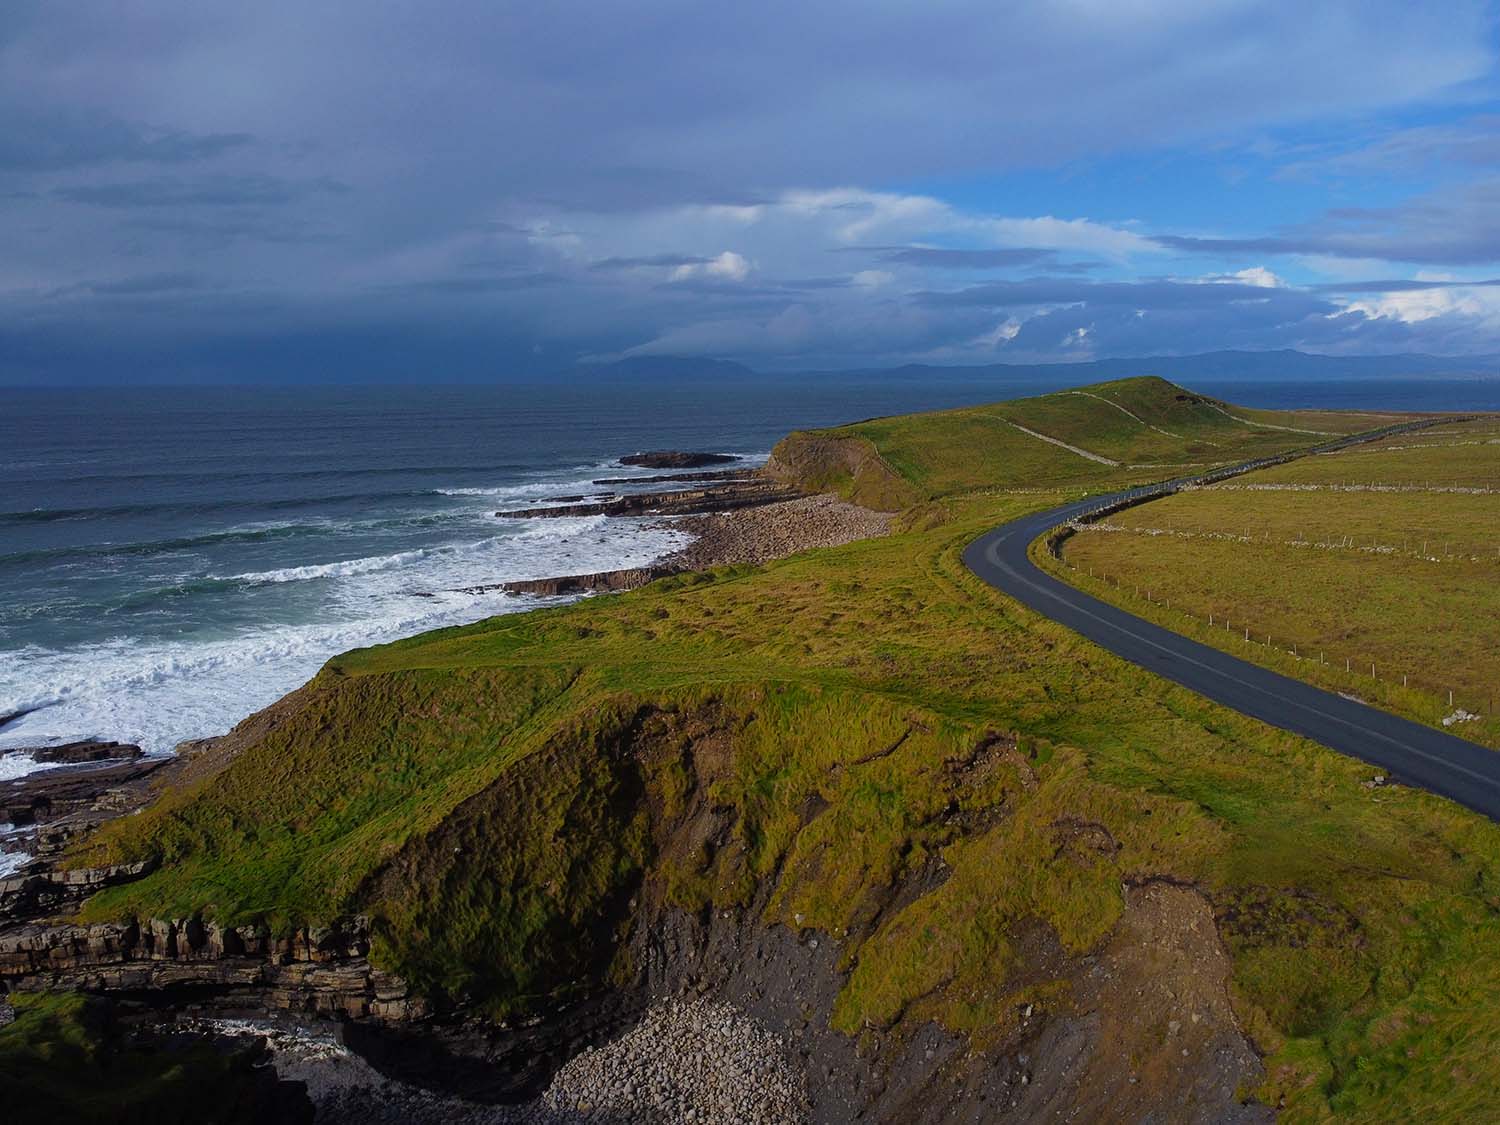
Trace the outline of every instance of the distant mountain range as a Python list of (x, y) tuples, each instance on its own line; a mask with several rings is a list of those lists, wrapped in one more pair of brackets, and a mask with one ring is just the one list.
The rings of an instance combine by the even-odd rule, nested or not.
[[(1500, 355), (1449, 357), (1414, 354), (1375, 356), (1329, 356), (1290, 350), (1268, 351), (1240, 351), (1225, 350), (1194, 355), (1138, 358), (1112, 358), (1064, 364), (909, 365), (791, 373), (800, 376), (891, 376), (909, 378), (931, 373), (949, 378), (970, 374), (977, 379), (1037, 379), (1083, 383), (1148, 374), (1179, 381), (1198, 379), (1254, 379), (1277, 380), (1447, 376), (1500, 376)], [(631, 357), (617, 362), (569, 369), (567, 373), (617, 378), (694, 378), (737, 379), (762, 374), (743, 364), (710, 357)]]

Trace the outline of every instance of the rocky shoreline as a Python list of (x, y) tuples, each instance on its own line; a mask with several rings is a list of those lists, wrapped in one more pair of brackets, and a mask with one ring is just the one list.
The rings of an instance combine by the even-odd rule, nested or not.
[(771, 480), (754, 476), (733, 478), (700, 488), (686, 488), (620, 495), (608, 494), (595, 499), (580, 497), (557, 497), (562, 503), (494, 512), (496, 518), (511, 519), (560, 518), (590, 516), (694, 515), (763, 505), (794, 498), (801, 494), (797, 490)]
[(495, 512), (496, 518), (521, 519), (600, 515), (664, 517), (664, 526), (692, 534), (692, 542), (644, 567), (477, 585), (463, 588), (464, 593), (503, 592), (548, 597), (630, 590), (675, 573), (736, 564), (760, 564), (815, 548), (838, 546), (889, 533), (894, 513), (876, 512), (828, 494), (806, 495), (763, 470), (728, 470), (720, 472), (686, 473), (640, 478), (603, 478), (595, 484), (690, 482), (705, 486), (593, 498), (557, 497), (565, 503)]
[[(554, 1013), (532, 1027), (491, 1027), (460, 1010), (435, 1012), (398, 979), (370, 965), (371, 930), (364, 917), (276, 935), (262, 925), (222, 927), (203, 917), (76, 922), (76, 910), (96, 891), (149, 874), (148, 864), (111, 868), (70, 868), (61, 861), (71, 845), (106, 821), (149, 805), (165, 785), (212, 776), (248, 741), (274, 727), (296, 692), (220, 737), (182, 744), (171, 757), (146, 756), (134, 745), (93, 741), (21, 750), (46, 767), (0, 786), (0, 821), (11, 825), (3, 847), (31, 858), (0, 883), (0, 993), (79, 991), (103, 998), (147, 1037), (172, 1033), (185, 1020), (276, 1019), (306, 1031), (337, 1029), (337, 1050), (306, 1055), (270, 1044), (282, 1081), (306, 1083), (319, 1122), (505, 1122), (738, 1120), (768, 1124), (807, 1120), (810, 1103), (797, 1054), (765, 1024), (723, 999), (687, 994), (677, 972)], [(756, 563), (887, 533), (892, 518), (825, 495), (803, 495), (763, 472), (729, 469), (651, 479), (692, 486), (500, 514), (507, 519), (589, 514), (662, 517), (694, 537), (688, 545), (647, 567), (497, 584), (512, 593), (548, 597), (631, 589), (671, 574), (720, 565)], [(735, 460), (724, 455), (649, 454), (659, 467), (674, 468)], [(417, 1076), (451, 1092), (433, 1093), (403, 1081)], [(479, 1095), (485, 1104), (462, 1100), (455, 1091)], [(657, 940), (643, 929), (636, 940)]]
[(499, 589), (514, 594), (548, 597), (623, 592), (678, 573), (734, 564), (759, 564), (815, 548), (837, 546), (889, 533), (892, 515), (863, 509), (830, 495), (820, 494), (735, 510), (677, 518), (670, 526), (693, 534), (693, 542), (648, 566), (536, 579), (513, 580), (461, 588), (464, 593), (484, 593)]
[(893, 514), (872, 511), (825, 493), (742, 510), (689, 516), (673, 525), (695, 535), (695, 540), (686, 547), (667, 556), (663, 563), (688, 571), (729, 564), (759, 564), (815, 548), (840, 546), (863, 539), (885, 535), (890, 531)]
[(583, 1049), (556, 1072), (540, 1097), (514, 1106), (486, 1104), (415, 1086), (384, 1075), (338, 1041), (337, 1035), (288, 1029), (263, 1023), (203, 1022), (202, 1032), (263, 1042), (280, 1081), (303, 1084), (319, 1125), (568, 1125), (618, 1123), (743, 1122), (749, 1125), (791, 1125), (809, 1120), (805, 1075), (785, 1041), (740, 1009), (728, 1003), (686, 997), (653, 1004), (635, 1026), (615, 1040)]

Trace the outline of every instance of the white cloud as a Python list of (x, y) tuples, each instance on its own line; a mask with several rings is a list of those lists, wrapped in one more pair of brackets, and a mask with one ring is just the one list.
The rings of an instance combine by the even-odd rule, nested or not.
[(996, 246), (1021, 246), (1080, 252), (1091, 252), (1115, 258), (1124, 258), (1134, 254), (1159, 254), (1163, 250), (1157, 243), (1128, 229), (1095, 222), (1086, 218), (1062, 219), (1050, 215), (1033, 218), (1003, 218), (975, 219), (975, 227), (988, 233)]
[(1359, 312), (1372, 319), (1386, 318), (1406, 324), (1413, 324), (1453, 314), (1500, 322), (1500, 295), (1480, 289), (1443, 288), (1423, 290), (1401, 291), (1360, 298), (1347, 303), (1346, 310)]
[(986, 350), (995, 350), (1012, 340), (1019, 334), (1023, 322), (1012, 315), (997, 325), (992, 330), (977, 337), (971, 342), (971, 346), (975, 346)]
[(1223, 279), (1253, 286), (1265, 288), (1275, 288), (1284, 287), (1285, 283), (1280, 277), (1270, 270), (1264, 267), (1250, 267), (1236, 272)]
[(1122, 261), (1135, 254), (1161, 255), (1161, 246), (1132, 230), (1083, 218), (1004, 216), (960, 207), (934, 196), (844, 187), (826, 190), (788, 190), (761, 204), (742, 206), (694, 204), (606, 212), (512, 211), (506, 221), (530, 229), (567, 230), (571, 241), (556, 247), (584, 260), (645, 259), (673, 254), (689, 258), (717, 255), (712, 263), (685, 263), (672, 275), (677, 281), (699, 276), (741, 281), (752, 272), (760, 277), (789, 279), (828, 276), (834, 263), (848, 267), (853, 286), (882, 288), (904, 277), (919, 279), (925, 275), (921, 264), (875, 261), (878, 249), (860, 258), (859, 247), (914, 246), (973, 249), (1033, 248)]
[(673, 281), (680, 281), (702, 276), (731, 281), (743, 281), (751, 271), (751, 264), (745, 257), (733, 251), (725, 250), (715, 257), (704, 262), (682, 264), (673, 269), (670, 276)]

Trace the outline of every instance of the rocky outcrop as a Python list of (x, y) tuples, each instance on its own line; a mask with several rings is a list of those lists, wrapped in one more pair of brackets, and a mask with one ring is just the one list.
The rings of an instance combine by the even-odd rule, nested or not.
[(121, 742), (88, 740), (30, 748), (22, 748), (17, 752), (28, 755), (38, 762), (74, 764), (92, 763), (107, 760), (132, 760), (141, 756), (143, 752), (140, 746)]
[[(88, 763), (35, 772), (0, 786), (0, 821), (19, 826), (41, 824), (85, 812), (98, 811), (101, 815), (139, 806), (154, 774), (170, 763), (170, 758), (136, 758), (111, 761), (107, 764)], [(128, 747), (138, 753), (140, 748)]]
[(130, 996), (179, 1011), (285, 1013), (308, 1017), (399, 1023), (425, 1017), (427, 1005), (411, 996), (404, 982), (369, 965), (369, 922), (361, 917), (330, 928), (302, 928), (285, 937), (275, 937), (263, 926), (223, 927), (200, 918), (83, 924), (25, 924), (0, 931), (0, 976), (13, 991), (70, 990)]
[(559, 596), (601, 592), (620, 592), (640, 587), (658, 579), (679, 572), (680, 567), (655, 566), (638, 568), (628, 568), (587, 574), (511, 581), (461, 588), (463, 593), (480, 594), (498, 590), (510, 593), (540, 596)]
[(653, 492), (617, 496), (606, 500), (497, 511), (497, 518), (553, 518), (603, 515), (607, 516), (680, 515), (702, 514), (779, 502), (799, 495), (797, 490), (769, 479), (749, 478), (742, 481), (727, 482), (717, 487)]
[(592, 481), (593, 485), (637, 485), (649, 483), (706, 482), (718, 482), (751, 479), (757, 474), (755, 469), (732, 469), (697, 472), (673, 473), (647, 476), (598, 478)]
[(620, 457), (619, 461), (623, 465), (660, 469), (683, 469), (696, 468), (717, 464), (729, 464), (739, 459), (735, 455), (706, 452), (659, 451), (646, 451)]
[(89, 896), (99, 890), (131, 881), (150, 873), (156, 864), (145, 862), (101, 867), (66, 870), (58, 868), (44, 860), (28, 865), (16, 874), (0, 880), (0, 928), (1, 942), (12, 925), (34, 919), (59, 916), (74, 910)]

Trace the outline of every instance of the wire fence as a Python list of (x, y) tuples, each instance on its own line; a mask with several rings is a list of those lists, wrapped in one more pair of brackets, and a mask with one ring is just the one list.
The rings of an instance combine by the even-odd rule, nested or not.
[(1227, 616), (1196, 612), (1177, 605), (1134, 579), (1124, 580), (1090, 567), (1080, 567), (1058, 555), (1059, 563), (1115, 590), (1198, 625), (1201, 632), (1214, 635), (1221, 631), (1233, 640), (1232, 644), (1214, 647), (1240, 647), (1277, 654), (1298, 665), (1317, 665), (1320, 677), (1349, 689), (1350, 694), (1375, 687), (1384, 692), (1399, 686), (1404, 691), (1420, 693), (1448, 708), (1442, 724), (1450, 728), (1496, 716), (1497, 690), (1493, 687), (1479, 687), (1422, 671), (1416, 671), (1360, 655), (1339, 651), (1324, 644), (1279, 638), (1262, 627)]
[[(1256, 470), (1284, 464), (1311, 454), (1329, 453), (1399, 434), (1472, 419), (1477, 416), (1466, 415), (1404, 423), (1340, 438), (1309, 448), (1219, 467), (1203, 472), (1126, 490), (1090, 505), (1083, 505), (1044, 537), (1046, 553), (1061, 565), (1077, 570), (1077, 566), (1063, 557), (1062, 545), (1081, 528), (1126, 509), (1184, 490), (1209, 487)], [(1226, 618), (1221, 626), (1230, 635), (1242, 629), (1241, 643), (1247, 648), (1258, 647), (1299, 664), (1316, 661), (1320, 676), (1337, 676), (1337, 660), (1343, 656), (1345, 685), (1355, 690), (1391, 691), (1396, 686), (1392, 676), (1399, 673), (1402, 689), (1446, 699), (1449, 712), (1440, 719), (1443, 726), (1453, 727), (1495, 716), (1495, 689), (1475, 690), (1472, 686), (1437, 682), (1404, 669), (1395, 674), (1387, 668), (1383, 679), (1379, 661), (1356, 658), (1353, 654), (1333, 654), (1333, 664), (1326, 649), (1299, 651), (1297, 642), (1284, 640), (1285, 647), (1276, 646), (1273, 634), (1258, 630), (1249, 622), (1236, 623)], [(1181, 608), (1175, 612), (1213, 632), (1221, 625), (1211, 614), (1205, 619)], [(1144, 600), (1172, 613), (1170, 601), (1156, 602), (1148, 585)], [(1100, 579), (1121, 592), (1127, 587), (1119, 578), (1101, 574)], [(1137, 598), (1143, 592), (1139, 582), (1128, 584)], [(1369, 676), (1365, 678), (1362, 671), (1368, 662)]]

